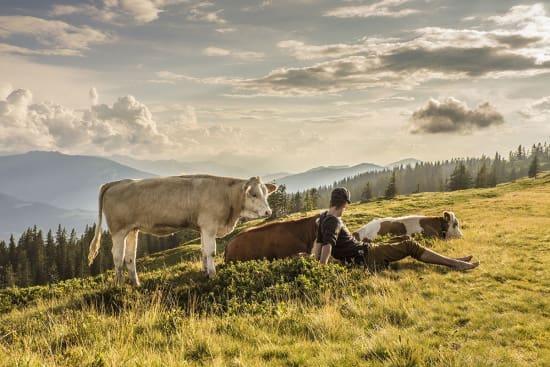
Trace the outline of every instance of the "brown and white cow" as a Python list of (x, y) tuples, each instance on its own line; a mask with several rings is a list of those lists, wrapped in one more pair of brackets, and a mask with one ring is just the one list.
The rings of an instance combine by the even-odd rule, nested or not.
[(222, 237), (233, 231), (239, 217), (255, 218), (269, 216), (272, 212), (267, 201), (268, 195), (276, 189), (276, 185), (263, 183), (259, 177), (253, 177), (247, 180), (228, 177), (221, 177), (206, 175), (184, 175), (178, 176), (116, 181), (105, 184), (101, 187), (99, 197), (99, 217), (94, 237), (90, 244), (88, 260), (91, 265), (99, 250), (100, 244), (102, 213), (104, 213), (112, 238), (113, 246), (112, 251), (116, 272), (115, 281), (121, 284), (123, 264), (128, 268), (130, 280), (133, 285), (139, 285), (135, 262), (138, 231), (160, 236), (168, 235), (186, 228), (195, 228), (201, 232), (202, 266), (209, 277), (215, 274), (214, 258), (216, 250), (216, 238)]
[(453, 212), (445, 211), (442, 217), (430, 216), (407, 216), (395, 218), (384, 218), (372, 220), (353, 234), (359, 240), (373, 240), (380, 235), (392, 234), (397, 236), (402, 235), (422, 234), (429, 237), (437, 237), (443, 239), (461, 238), (462, 236), (459, 225), (459, 221)]
[(244, 261), (258, 259), (266, 259), (271, 260), (284, 258), (304, 253), (310, 254), (317, 235), (317, 221), (319, 215), (316, 216), (295, 220), (271, 223), (256, 227), (254, 227), (242, 232), (231, 240), (226, 247), (225, 252), (225, 262)]

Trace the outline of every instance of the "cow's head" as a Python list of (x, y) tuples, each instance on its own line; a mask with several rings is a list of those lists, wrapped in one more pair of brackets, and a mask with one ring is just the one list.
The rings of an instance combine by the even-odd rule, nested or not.
[(454, 213), (449, 211), (444, 211), (443, 216), (448, 225), (447, 233), (446, 234), (445, 239), (458, 238), (462, 238), (462, 234), (460, 230), (459, 221), (456, 217)]
[(243, 210), (241, 212), (241, 216), (251, 218), (268, 217), (272, 215), (272, 211), (267, 200), (268, 196), (277, 189), (277, 186), (273, 184), (263, 184), (259, 177), (251, 177), (243, 186), (245, 197)]

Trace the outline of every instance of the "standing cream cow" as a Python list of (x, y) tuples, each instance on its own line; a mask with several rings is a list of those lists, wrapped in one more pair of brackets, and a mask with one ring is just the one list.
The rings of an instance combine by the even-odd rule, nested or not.
[(195, 228), (201, 232), (202, 263), (203, 271), (210, 277), (215, 275), (214, 257), (216, 252), (216, 239), (225, 236), (233, 230), (240, 217), (254, 218), (270, 216), (272, 212), (267, 201), (268, 195), (278, 187), (272, 184), (263, 184), (259, 177), (253, 177), (247, 180), (206, 175), (183, 175), (179, 176), (116, 181), (105, 184), (101, 187), (99, 195), (99, 216), (94, 237), (90, 244), (88, 260), (90, 265), (98, 253), (100, 245), (102, 213), (104, 213), (112, 238), (113, 246), (112, 251), (116, 274), (115, 281), (120, 284), (122, 280), (123, 262), (129, 271), (130, 282), (134, 285), (139, 285), (135, 262), (138, 233), (140, 231), (160, 236), (168, 235), (186, 228)]

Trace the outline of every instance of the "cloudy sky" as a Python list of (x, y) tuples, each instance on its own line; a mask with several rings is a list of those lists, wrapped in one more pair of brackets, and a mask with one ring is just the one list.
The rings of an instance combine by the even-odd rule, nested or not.
[(3, 0), (0, 4), (0, 154), (39, 150), (55, 150), (72, 154), (109, 155), (120, 154), (147, 159), (175, 159), (185, 161), (215, 161), (248, 168), (260, 174), (282, 171), (295, 172), (321, 165), (357, 164), (363, 162), (386, 163), (406, 157), (430, 160), (508, 152), (512, 147), (550, 139), (550, 1), (471, 0), (261, 1), (130, 0), (42, 1)]

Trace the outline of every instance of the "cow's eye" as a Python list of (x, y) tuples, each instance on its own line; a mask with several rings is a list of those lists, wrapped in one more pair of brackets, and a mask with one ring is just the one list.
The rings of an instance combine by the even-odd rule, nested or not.
[(252, 197), (256, 198), (258, 196), (256, 194), (252, 194)]

